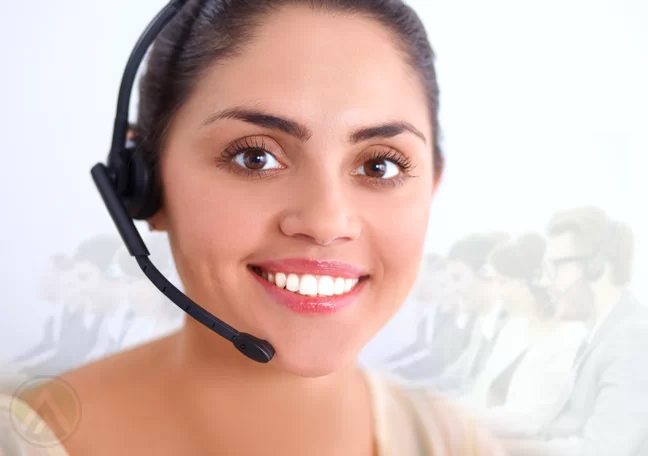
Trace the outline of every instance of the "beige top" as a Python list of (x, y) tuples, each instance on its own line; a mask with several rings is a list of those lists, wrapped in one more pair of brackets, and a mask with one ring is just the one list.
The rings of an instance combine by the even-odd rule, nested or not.
[[(378, 456), (504, 456), (505, 454), (482, 428), (443, 398), (423, 391), (407, 389), (385, 376), (365, 371), (373, 400), (376, 439)], [(70, 456), (56, 437), (36, 412), (23, 402), (10, 396), (0, 394), (0, 456)]]

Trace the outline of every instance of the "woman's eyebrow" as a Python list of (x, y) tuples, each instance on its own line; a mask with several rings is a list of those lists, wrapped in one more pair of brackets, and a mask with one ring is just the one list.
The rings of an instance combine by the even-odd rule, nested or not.
[(350, 135), (350, 142), (355, 143), (376, 138), (390, 138), (408, 132), (413, 134), (420, 138), (425, 143), (427, 143), (426, 136), (410, 123), (404, 122), (395, 122), (393, 123), (387, 123), (382, 125), (359, 129)]
[(261, 110), (239, 107), (234, 107), (212, 114), (203, 123), (203, 127), (221, 119), (235, 119), (270, 129), (278, 130), (295, 137), (302, 142), (308, 141), (313, 133), (305, 126), (295, 121), (270, 114)]
[[(270, 129), (278, 130), (295, 137), (302, 142), (307, 142), (312, 136), (312, 130), (296, 121), (257, 109), (241, 107), (233, 107), (215, 113), (211, 115), (203, 122), (203, 127), (222, 119), (235, 119)], [(380, 125), (362, 128), (355, 131), (350, 135), (349, 140), (352, 144), (376, 138), (390, 138), (408, 132), (413, 134), (418, 137), (425, 143), (427, 143), (426, 136), (410, 123), (406, 122), (393, 122)]]

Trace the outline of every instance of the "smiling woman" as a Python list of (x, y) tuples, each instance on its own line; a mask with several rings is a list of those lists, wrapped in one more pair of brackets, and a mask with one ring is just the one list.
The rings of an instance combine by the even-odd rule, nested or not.
[[(63, 442), (66, 455), (116, 454), (449, 455), (496, 454), (495, 447), (476, 425), (441, 400), (419, 392), (405, 391), (392, 381), (357, 369), (356, 354), (400, 308), (415, 282), (422, 255), (432, 199), (444, 164), (438, 141), (438, 93), (432, 50), (417, 15), (399, 0), (190, 0), (156, 40), (141, 85), (136, 137), (162, 191), (160, 208), (147, 220), (155, 229), (167, 231), (177, 270), (189, 298), (241, 330), (271, 342), (277, 354), (269, 364), (253, 363), (192, 318), (175, 334), (65, 374), (64, 379), (77, 392), (84, 411), (78, 429)], [(48, 385), (22, 395), (25, 404), (36, 404)]]

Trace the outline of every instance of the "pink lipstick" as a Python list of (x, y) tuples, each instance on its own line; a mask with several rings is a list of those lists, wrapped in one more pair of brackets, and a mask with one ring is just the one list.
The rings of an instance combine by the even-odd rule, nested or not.
[(275, 301), (294, 312), (302, 314), (330, 314), (341, 311), (349, 307), (355, 303), (368, 278), (366, 268), (337, 261), (292, 258), (258, 263), (248, 266), (254, 278)]

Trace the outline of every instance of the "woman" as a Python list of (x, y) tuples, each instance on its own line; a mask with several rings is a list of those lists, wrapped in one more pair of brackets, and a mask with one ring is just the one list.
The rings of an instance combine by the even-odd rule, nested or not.
[(587, 333), (585, 322), (587, 315), (575, 313), (556, 305), (538, 285), (541, 279), (545, 242), (540, 235), (526, 234), (513, 241), (500, 245), (491, 253), (489, 262), (494, 272), (493, 279), (509, 319), (497, 340), (484, 370), (478, 377), (472, 396), (476, 406), (487, 408), (483, 414), (492, 429), (497, 429), (498, 434), (514, 435), (525, 434), (533, 435), (550, 416), (560, 396), (567, 386), (574, 361)]
[[(356, 367), (355, 355), (394, 314), (405, 299), (416, 278), (428, 224), (430, 203), (444, 168), (438, 141), (438, 93), (432, 52), (422, 25), (414, 12), (399, 0), (229, 0), (190, 1), (157, 40), (141, 85), (138, 128), (150, 160), (159, 167), (164, 194), (163, 209), (148, 221), (154, 229), (166, 231), (185, 292), (196, 302), (240, 330), (272, 342), (277, 356), (267, 365), (252, 362), (191, 318), (177, 333), (64, 375), (82, 405), (81, 422), (58, 449), (69, 455), (123, 454), (190, 455), (397, 455), (494, 454), (485, 434), (440, 399), (424, 400), (423, 393), (409, 393)], [(47, 389), (47, 385), (21, 396), (23, 403), (36, 405)]]

